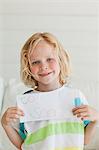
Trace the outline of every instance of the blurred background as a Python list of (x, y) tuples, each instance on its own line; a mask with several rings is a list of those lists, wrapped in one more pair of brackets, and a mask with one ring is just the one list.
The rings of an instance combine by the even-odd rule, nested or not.
[[(89, 103), (93, 106), (99, 111), (99, 0), (0, 0), (0, 76), (6, 84), (5, 85), (20, 82), (20, 51), (22, 47), (25, 42), (30, 36), (36, 32), (50, 32), (55, 35), (62, 44), (64, 48), (68, 50), (70, 54), (71, 58), (72, 68), (72, 74), (71, 81), (72, 85), (78, 87), (83, 91), (87, 98)], [(91, 149), (97, 145), (99, 146), (96, 137), (96, 141), (89, 148)], [(96, 149), (99, 150), (99, 148)]]

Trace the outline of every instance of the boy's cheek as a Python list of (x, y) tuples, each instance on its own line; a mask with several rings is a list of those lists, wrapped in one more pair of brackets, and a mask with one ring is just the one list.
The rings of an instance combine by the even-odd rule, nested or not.
[(59, 71), (60, 67), (59, 64), (56, 62), (54, 62), (50, 64), (50, 68), (54, 70), (56, 70), (56, 67)]
[(38, 68), (36, 67), (32, 67), (30, 68), (32, 73), (35, 74), (38, 72)]

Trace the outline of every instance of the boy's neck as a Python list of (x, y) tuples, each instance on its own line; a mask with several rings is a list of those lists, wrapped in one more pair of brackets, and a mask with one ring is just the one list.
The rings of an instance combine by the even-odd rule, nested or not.
[(52, 91), (61, 87), (62, 85), (60, 83), (56, 83), (56, 86), (55, 84), (53, 85), (54, 84), (48, 85), (41, 85), (39, 84), (36, 90), (43, 92)]

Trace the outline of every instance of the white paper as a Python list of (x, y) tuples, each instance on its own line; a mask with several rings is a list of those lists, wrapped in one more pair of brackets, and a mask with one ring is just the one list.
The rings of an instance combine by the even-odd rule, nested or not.
[(71, 97), (63, 96), (62, 93), (60, 94), (57, 92), (53, 94), (53, 92), (45, 93), (47, 92), (43, 92), (39, 93), (34, 93), (22, 95), (18, 95), (17, 98), (17, 103), (18, 107), (22, 109), (25, 115), (24, 116), (20, 118), (20, 122), (36, 121), (41, 120), (58, 119), (64, 119), (68, 117), (72, 117), (73, 116), (72, 111), (73, 106), (72, 103), (72, 99)]

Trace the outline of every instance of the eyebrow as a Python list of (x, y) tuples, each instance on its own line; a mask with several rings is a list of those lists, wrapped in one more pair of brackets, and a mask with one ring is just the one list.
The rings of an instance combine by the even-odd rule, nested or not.
[(30, 61), (36, 61), (38, 59), (33, 59)]
[[(31, 61), (40, 60), (40, 58), (34, 58), (32, 59), (31, 60)], [(52, 58), (54, 57), (50, 55), (45, 58), (47, 59), (48, 58)]]

